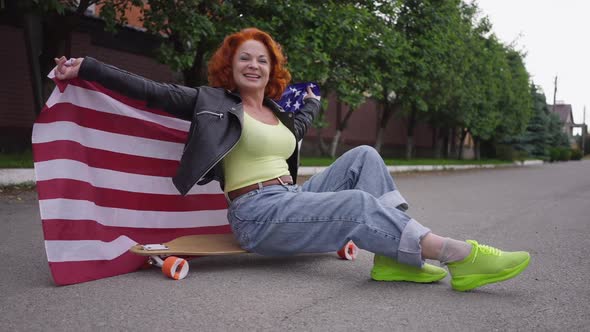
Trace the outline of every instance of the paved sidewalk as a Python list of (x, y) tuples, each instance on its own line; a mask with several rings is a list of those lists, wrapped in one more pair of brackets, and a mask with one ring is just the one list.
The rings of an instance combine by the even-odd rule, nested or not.
[[(504, 164), (498, 165), (492, 164), (474, 165), (419, 165), (397, 166), (388, 166), (389, 171), (393, 173), (398, 172), (416, 172), (450, 170), (458, 170), (509, 167), (515, 167), (539, 165), (544, 163), (540, 160), (529, 160), (522, 162), (516, 162), (512, 164)], [(35, 176), (34, 169), (0, 169), (0, 186), (21, 184), (35, 182)], [(304, 176), (310, 176), (319, 173), (327, 167), (299, 167), (299, 175)]]

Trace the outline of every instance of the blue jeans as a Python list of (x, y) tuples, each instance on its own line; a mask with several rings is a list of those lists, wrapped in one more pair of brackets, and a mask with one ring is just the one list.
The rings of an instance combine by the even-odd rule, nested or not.
[(359, 248), (375, 253), (393, 258), (403, 263), (419, 266), (423, 264), (420, 241), (430, 230), (417, 222), (404, 212), (409, 206), (398, 190), (380, 155), (372, 147), (362, 146), (349, 151), (336, 160), (329, 168), (311, 178), (301, 186), (297, 185), (275, 185), (257, 189), (238, 197), (231, 202), (228, 211), (228, 219), (235, 235), (242, 247), (248, 251), (264, 255), (277, 256), (301, 253), (317, 253), (338, 251), (351, 239)]

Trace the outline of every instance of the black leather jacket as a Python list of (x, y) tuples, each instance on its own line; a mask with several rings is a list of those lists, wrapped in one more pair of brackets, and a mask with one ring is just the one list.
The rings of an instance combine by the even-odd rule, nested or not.
[[(134, 99), (146, 101), (149, 107), (163, 110), (185, 120), (191, 121), (188, 137), (177, 173), (172, 181), (181, 194), (185, 195), (196, 183), (202, 185), (217, 179), (223, 189), (224, 183), (223, 167), (221, 161), (237, 143), (242, 133), (243, 119), (243, 110), (240, 95), (224, 89), (207, 87), (191, 88), (173, 84), (158, 83), (98, 61), (86, 56), (79, 70), (79, 77), (88, 81), (94, 81), (109, 89), (120, 93)], [(293, 133), (298, 141), (302, 139), (320, 108), (320, 102), (312, 98), (306, 99), (304, 106), (298, 113), (286, 112), (275, 102), (267, 98), (264, 102), (287, 128)], [(297, 144), (295, 150), (287, 160), (291, 176), (296, 182), (299, 160), (299, 148)]]

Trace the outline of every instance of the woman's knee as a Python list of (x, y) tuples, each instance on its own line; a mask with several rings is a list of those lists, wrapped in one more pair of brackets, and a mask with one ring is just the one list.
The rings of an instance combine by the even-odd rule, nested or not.
[(364, 164), (370, 164), (376, 167), (381, 168), (382, 168), (384, 164), (384, 160), (383, 159), (377, 150), (371, 146), (363, 145), (364, 146), (360, 146), (356, 149), (359, 149), (359, 154), (364, 162)]
[(361, 145), (350, 150), (346, 153), (354, 154), (357, 158), (372, 159), (377, 159), (382, 160), (381, 156), (380, 155), (377, 151), (376, 149), (371, 146), (365, 145)]

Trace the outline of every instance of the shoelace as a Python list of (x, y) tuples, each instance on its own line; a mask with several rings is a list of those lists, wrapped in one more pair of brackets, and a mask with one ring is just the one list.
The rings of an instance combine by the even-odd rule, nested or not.
[(480, 250), (483, 254), (486, 254), (498, 256), (502, 255), (501, 254), (501, 251), (497, 248), (486, 245), (477, 244), (475, 245), (476, 251), (473, 257), (472, 262), (473, 263), (477, 257), (477, 256)]
[(502, 255), (501, 254), (501, 251), (498, 249), (497, 248), (486, 245), (478, 245), (479, 248), (482, 252), (483, 253), (498, 256)]

